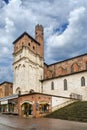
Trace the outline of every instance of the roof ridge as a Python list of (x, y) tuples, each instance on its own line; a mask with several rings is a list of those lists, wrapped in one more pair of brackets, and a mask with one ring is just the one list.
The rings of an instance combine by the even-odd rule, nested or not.
[(13, 44), (14, 44), (21, 38), (25, 35), (26, 35), (39, 45), (41, 44), (37, 41), (36, 42), (36, 38), (35, 40), (30, 34), (29, 35), (26, 31), (20, 35), (14, 42), (13, 40)]

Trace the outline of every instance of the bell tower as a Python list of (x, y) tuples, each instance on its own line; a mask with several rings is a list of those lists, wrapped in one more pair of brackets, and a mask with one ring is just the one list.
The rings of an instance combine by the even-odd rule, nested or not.
[(14, 75), (13, 92), (16, 93), (21, 92), (22, 94), (24, 93), (28, 93), (32, 90), (36, 92), (41, 92), (41, 83), (40, 81), (43, 77), (44, 61), (43, 63), (44, 59), (44, 46), (43, 29), (42, 25), (37, 25), (35, 28), (35, 39), (32, 37), (26, 32), (25, 32), (20, 36), (13, 42), (14, 47), (13, 58), (14, 56), (13, 67)]
[(44, 57), (44, 31), (43, 26), (38, 24), (37, 26), (36, 24), (35, 31), (35, 40), (40, 43), (40, 55), (43, 59)]

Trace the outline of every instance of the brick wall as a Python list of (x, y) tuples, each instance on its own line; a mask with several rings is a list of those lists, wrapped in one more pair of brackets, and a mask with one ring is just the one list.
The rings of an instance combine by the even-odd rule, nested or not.
[(52, 110), (51, 108), (52, 104), (52, 97), (50, 96), (45, 95), (41, 94), (33, 94), (29, 95), (25, 95), (18, 98), (18, 109), (20, 117), (22, 114), (21, 106), (23, 103), (30, 102), (32, 103), (33, 111), (33, 117), (37, 117), (42, 116), (40, 113), (39, 109), (40, 108), (36, 109), (36, 104), (42, 102), (46, 102), (50, 103), (49, 112), (53, 111)]
[(57, 77), (63, 75), (71, 74), (75, 72), (79, 72), (87, 69), (87, 54), (80, 56), (73, 58), (72, 58), (68, 60), (67, 60), (57, 63), (50, 65), (46, 65), (45, 63), (44, 68), (44, 79), (48, 78)]
[(36, 53), (37, 49), (37, 45), (38, 46), (35, 42), (36, 41), (34, 41), (25, 34), (24, 35), (24, 36), (17, 41), (14, 45), (14, 53), (15, 53), (21, 50), (23, 46), (26, 46), (35, 53)]
[(27, 47), (36, 54), (37, 54), (41, 57), (43, 58), (44, 56), (44, 38), (43, 29), (42, 25), (37, 25), (35, 28), (35, 39), (34, 39), (28, 34), (27, 33), (23, 33), (14, 43), (14, 54), (15, 54), (20, 51), (22, 50), (23, 46), (26, 46)]
[(6, 96), (12, 95), (13, 93), (13, 84), (8, 82), (3, 82), (5, 83), (0, 84), (0, 98), (2, 98)]
[(39, 42), (40, 44), (40, 46), (37, 46), (37, 53), (42, 57), (44, 57), (44, 30), (43, 26), (38, 24), (37, 26), (36, 24), (35, 31), (35, 40)]

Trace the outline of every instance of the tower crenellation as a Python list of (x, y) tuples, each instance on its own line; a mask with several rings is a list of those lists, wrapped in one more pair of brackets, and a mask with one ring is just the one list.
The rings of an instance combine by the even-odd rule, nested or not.
[(43, 34), (44, 36), (43, 31), (43, 26), (38, 24), (37, 26), (36, 24), (35, 31), (35, 40), (42, 44), (44, 39), (42, 38), (44, 37)]

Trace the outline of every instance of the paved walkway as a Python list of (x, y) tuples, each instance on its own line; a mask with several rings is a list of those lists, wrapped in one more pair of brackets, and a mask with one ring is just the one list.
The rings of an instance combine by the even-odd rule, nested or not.
[(10, 127), (3, 125), (0, 124), (0, 130), (18, 130), (20, 129)]
[(87, 130), (87, 123), (83, 123), (70, 121), (55, 119), (39, 118), (35, 119), (37, 118), (23, 118), (16, 116), (0, 115), (0, 130)]

